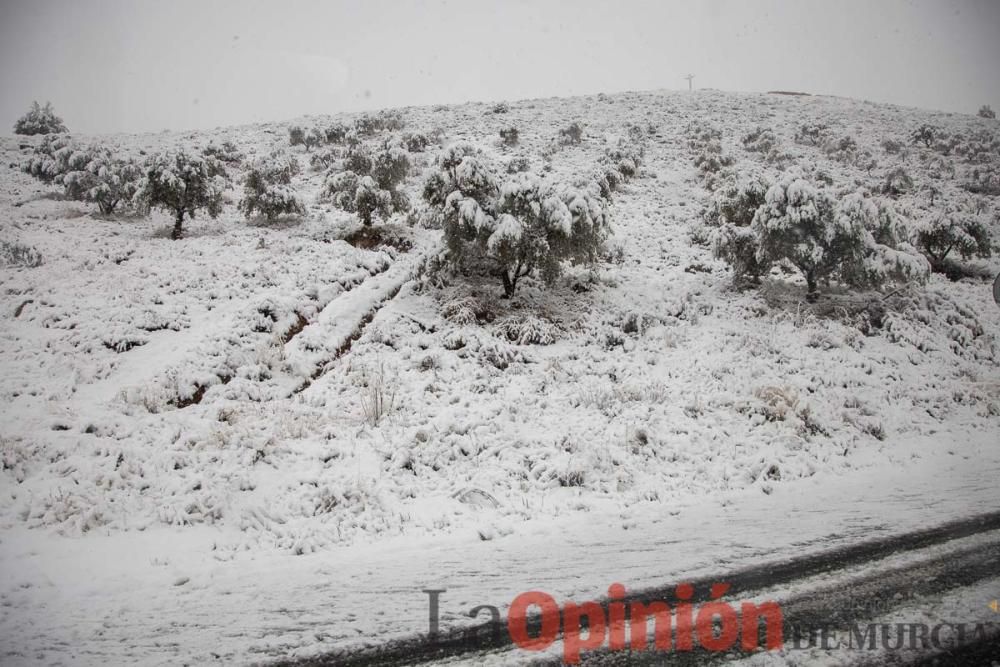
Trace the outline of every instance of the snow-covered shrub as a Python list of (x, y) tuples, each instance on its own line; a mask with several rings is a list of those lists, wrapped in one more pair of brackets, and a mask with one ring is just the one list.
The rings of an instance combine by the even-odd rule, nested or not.
[(912, 142), (916, 144), (922, 143), (925, 147), (929, 148), (934, 144), (939, 132), (939, 128), (925, 124), (914, 130), (910, 136)]
[(27, 113), (16, 121), (14, 127), (14, 133), (21, 135), (54, 134), (67, 133), (68, 131), (62, 119), (56, 116), (50, 102), (46, 102), (45, 106), (40, 106), (37, 101), (33, 101), (31, 108)]
[(370, 136), (382, 131), (397, 131), (402, 129), (405, 125), (402, 115), (398, 112), (394, 111), (381, 111), (376, 116), (364, 115), (356, 119), (354, 126), (355, 130), (359, 135), (366, 136)]
[(291, 185), (292, 177), (298, 173), (299, 167), (296, 158), (283, 154), (277, 153), (267, 157), (259, 157), (252, 161), (244, 176), (243, 195), (237, 207), (248, 219), (258, 212), (269, 220), (281, 215), (303, 215), (307, 212), (305, 206)]
[(896, 167), (886, 174), (882, 187), (882, 193), (893, 197), (897, 197), (911, 191), (913, 187), (913, 180), (903, 167)]
[(301, 126), (296, 125), (288, 127), (289, 141), (290, 146), (304, 145), (305, 141), (306, 131)]
[(888, 200), (869, 198), (865, 192), (858, 191), (845, 196), (838, 202), (837, 215), (839, 227), (846, 229), (864, 229), (864, 249), (860, 262), (846, 261), (841, 268), (839, 277), (845, 284), (856, 287), (877, 288), (909, 283), (925, 283), (930, 274), (930, 265), (917, 249), (907, 241), (911, 235), (907, 222), (894, 208)]
[(885, 138), (881, 143), (882, 149), (888, 154), (896, 155), (902, 152), (904, 148), (904, 144), (897, 140), (890, 138)]
[(764, 204), (756, 212), (751, 228), (758, 237), (758, 260), (764, 262), (787, 262), (799, 270), (807, 282), (808, 295), (816, 295), (819, 280), (827, 280), (840, 274), (845, 265), (860, 263), (864, 256), (866, 230), (859, 222), (848, 217), (837, 215), (836, 203), (830, 195), (812, 185), (797, 173), (788, 173), (767, 191)]
[(441, 169), (430, 177), (423, 191), (428, 203), (441, 209), (450, 261), (460, 268), (484, 270), (500, 277), (507, 297), (513, 296), (519, 279), (537, 270), (544, 282), (551, 283), (560, 274), (562, 260), (594, 262), (610, 227), (601, 200), (587, 190), (552, 185), (527, 174), (517, 174), (501, 185), (494, 171), (466, 146), (454, 146), (440, 160)]
[(492, 113), (497, 114), (503, 114), (508, 113), (510, 109), (509, 105), (505, 102), (501, 102), (496, 104), (492, 108)]
[(830, 159), (846, 164), (850, 164), (854, 163), (857, 151), (857, 142), (852, 136), (844, 136), (838, 139), (826, 141), (823, 146), (824, 151)]
[(714, 142), (720, 142), (722, 138), (722, 133), (720, 129), (710, 123), (701, 120), (690, 123), (686, 129), (686, 133), (689, 138), (689, 146), (695, 149), (699, 149), (706, 144)]
[(512, 158), (507, 164), (506, 169), (507, 173), (512, 174), (524, 172), (528, 171), (530, 167), (530, 162), (527, 157), (521, 156)]
[(381, 217), (388, 218), (393, 209), (393, 198), (390, 192), (380, 188), (374, 179), (370, 176), (363, 176), (358, 181), (354, 199), (354, 208), (357, 212), (360, 220), (366, 226), (371, 226), (373, 216), (377, 214)]
[(996, 119), (996, 114), (989, 105), (982, 105), (978, 112), (978, 116), (982, 118), (992, 119)]
[(531, 315), (512, 315), (504, 318), (496, 324), (497, 331), (509, 341), (521, 345), (535, 344), (546, 345), (554, 343), (558, 335), (558, 329), (553, 323)]
[(376, 214), (380, 217), (387, 218), (394, 212), (404, 212), (409, 209), (409, 200), (399, 187), (405, 180), (410, 168), (409, 156), (404, 147), (398, 143), (387, 141), (375, 153), (369, 153), (359, 145), (349, 149), (344, 161), (344, 171), (328, 175), (322, 192), (335, 206), (349, 212), (356, 212), (365, 226), (372, 224), (372, 216)]
[(345, 141), (349, 132), (349, 128), (345, 125), (341, 123), (334, 123), (326, 128), (324, 131), (326, 142), (339, 144)]
[(231, 141), (225, 141), (220, 145), (211, 143), (203, 150), (203, 154), (207, 157), (214, 158), (224, 163), (232, 165), (239, 165), (245, 157)]
[(326, 171), (335, 163), (339, 156), (337, 149), (331, 148), (315, 151), (310, 157), (310, 167), (316, 171)]
[(609, 164), (619, 173), (624, 181), (637, 175), (644, 156), (644, 150), (641, 144), (629, 142), (624, 140), (620, 140), (615, 147), (606, 149), (605, 154), (601, 159), (602, 163)]
[(818, 146), (823, 145), (826, 141), (828, 130), (827, 125), (817, 124), (804, 124), (796, 131), (795, 138), (796, 143)]
[(942, 270), (949, 254), (954, 251), (965, 259), (975, 256), (986, 257), (991, 256), (991, 248), (988, 224), (984, 214), (977, 214), (960, 207), (951, 206), (943, 210), (937, 210), (922, 218), (915, 224), (915, 244), (927, 257), (935, 270)]
[(326, 137), (325, 132), (317, 128), (311, 128), (305, 132), (302, 138), (302, 143), (305, 147), (307, 152), (313, 148), (326, 142)]
[(408, 152), (415, 153), (424, 152), (429, 145), (430, 141), (427, 136), (422, 133), (416, 132), (418, 133), (408, 133), (403, 136), (402, 141)]
[(34, 268), (39, 266), (44, 262), (41, 254), (36, 248), (18, 242), (12, 241), (0, 240), (0, 264), (10, 267), (17, 267)]
[(769, 269), (768, 262), (758, 260), (757, 253), (758, 245), (756, 236), (750, 225), (758, 208), (765, 203), (765, 198), (770, 185), (762, 175), (754, 174), (717, 190), (703, 216), (706, 225), (715, 229), (712, 235), (713, 251), (716, 257), (724, 260), (732, 267), (735, 281), (740, 283), (746, 280), (756, 282)]
[(173, 240), (180, 239), (183, 233), (182, 224), (185, 216), (193, 218), (198, 210), (204, 209), (213, 220), (222, 211), (223, 195), (227, 182), (226, 172), (221, 163), (211, 158), (179, 151), (157, 154), (150, 157), (145, 166), (145, 177), (137, 197), (148, 207), (160, 208), (172, 214), (175, 219), (172, 235)]
[(763, 154), (767, 154), (777, 146), (778, 142), (777, 138), (771, 129), (762, 127), (758, 127), (743, 137), (742, 142), (746, 150)]
[(994, 164), (988, 164), (975, 167), (967, 172), (967, 176), (966, 180), (961, 186), (966, 190), (975, 194), (991, 195), (995, 196), (1000, 195), (1000, 167)]
[(563, 144), (577, 144), (581, 143), (583, 136), (583, 126), (578, 122), (574, 121), (568, 126), (559, 130), (559, 141)]
[(712, 141), (703, 145), (701, 151), (695, 156), (694, 165), (697, 169), (700, 176), (704, 179), (709, 180), (711, 175), (717, 175), (723, 168), (731, 166), (733, 162), (732, 158), (728, 155), (723, 153), (722, 145), (717, 141)]
[(97, 146), (75, 145), (65, 136), (47, 137), (21, 169), (44, 182), (63, 186), (65, 196), (74, 200), (97, 204), (102, 214), (112, 214), (120, 204), (133, 206), (143, 172), (141, 166), (132, 159), (118, 156), (107, 146)]
[(502, 144), (506, 146), (516, 146), (519, 141), (519, 132), (517, 128), (512, 126), (513, 127), (502, 128), (499, 132)]

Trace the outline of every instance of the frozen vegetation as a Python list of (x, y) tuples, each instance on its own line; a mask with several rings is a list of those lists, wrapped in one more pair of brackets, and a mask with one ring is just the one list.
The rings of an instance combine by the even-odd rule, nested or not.
[(939, 113), (836, 98), (703, 92), (652, 92), (347, 114), (200, 132), (97, 137), (57, 134), (0, 139), (0, 457), (0, 525), (74, 539), (95, 534), (122, 537), (168, 528), (179, 538), (210, 530), (213, 559), (239, 559), (244, 552), (302, 554), (397, 536), (464, 535), (473, 540), (500, 540), (554, 517), (675, 506), (740, 489), (768, 495), (790, 480), (900, 463), (921, 437), (961, 451), (960, 432), (996, 433), (1000, 409), (1000, 312), (991, 295), (1000, 212), (1000, 125), (992, 117)]

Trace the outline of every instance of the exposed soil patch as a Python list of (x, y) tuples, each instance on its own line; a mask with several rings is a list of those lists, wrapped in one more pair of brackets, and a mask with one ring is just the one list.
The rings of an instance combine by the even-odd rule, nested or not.
[(357, 248), (369, 250), (384, 246), (389, 246), (406, 253), (412, 248), (412, 242), (395, 229), (382, 227), (366, 226), (358, 229), (344, 238), (346, 242)]

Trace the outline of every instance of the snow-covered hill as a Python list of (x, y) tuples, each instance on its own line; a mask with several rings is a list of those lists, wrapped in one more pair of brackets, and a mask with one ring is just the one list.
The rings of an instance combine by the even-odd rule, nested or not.
[[(912, 443), (932, 435), (944, 450), (975, 458), (988, 438), (959, 439), (958, 433), (996, 434), (1000, 408), (1000, 311), (983, 276), (953, 281), (942, 275), (888, 298), (884, 320), (875, 324), (829, 306), (807, 304), (800, 279), (775, 271), (760, 290), (733, 290), (730, 271), (700, 239), (701, 213), (710, 195), (695, 171), (691, 126), (716, 125), (736, 170), (772, 172), (796, 164), (834, 192), (881, 188), (887, 173), (902, 165), (915, 183), (896, 203), (915, 215), (974, 198), (964, 187), (975, 169), (998, 168), (998, 121), (834, 98), (704, 92), (654, 92), (514, 102), (504, 114), (485, 104), (400, 110), (408, 130), (444, 138), (417, 154), (406, 188), (416, 201), (437, 152), (452, 141), (469, 141), (502, 167), (518, 156), (546, 179), (571, 183), (585, 178), (631, 125), (646, 130), (642, 169), (612, 198), (610, 259), (594, 267), (570, 267), (552, 289), (527, 277), (512, 300), (502, 300), (499, 282), (427, 277), (439, 251), (441, 231), (393, 223), (405, 243), (368, 249), (346, 243), (356, 218), (316, 199), (324, 178), (298, 146), (303, 169), (292, 183), (309, 204), (307, 218), (269, 225), (244, 221), (235, 208), (236, 188), (219, 219), (196, 218), (181, 241), (169, 240), (169, 217), (101, 217), (88, 205), (63, 199), (18, 170), (36, 140), (4, 137), (0, 186), (0, 240), (35, 247), (41, 265), (0, 267), (0, 494), (0, 524), (8, 535), (29, 528), (70, 539), (164, 529), (225, 561), (265, 550), (300, 554), (395, 536), (448, 533), (473, 540), (514, 539), (525, 523), (590, 512), (626, 515), (639, 504), (664, 508), (748, 488), (768, 495), (788, 480), (867, 467), (897, 467), (920, 454)], [(288, 146), (287, 124), (277, 123), (194, 133), (99, 137), (137, 153), (231, 141), (248, 156)], [(851, 161), (794, 138), (802, 126), (820, 124), (871, 154)], [(968, 151), (913, 144), (909, 134), (928, 123), (967, 143), (993, 136), (973, 161)], [(782, 155), (776, 160), (743, 148), (743, 136), (761, 125), (774, 131)], [(559, 131), (575, 120), (585, 126), (582, 143), (558, 146)], [(1000, 267), (996, 260), (971, 260), (972, 274), (991, 277)], [(502, 146), (498, 131), (512, 125), (520, 131), (517, 147)], [(351, 116), (296, 120), (317, 127)], [(997, 197), (978, 199), (995, 221)], [(372, 401), (382, 398), (385, 415), (372, 415)]]

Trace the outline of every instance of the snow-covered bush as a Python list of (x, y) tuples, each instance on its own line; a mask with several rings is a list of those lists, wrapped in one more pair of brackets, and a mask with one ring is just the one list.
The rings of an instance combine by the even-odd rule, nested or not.
[(886, 174), (882, 187), (882, 193), (894, 197), (910, 192), (913, 188), (913, 180), (903, 167), (896, 167)]
[(925, 124), (924, 124), (914, 130), (910, 136), (912, 142), (916, 144), (922, 143), (925, 147), (930, 148), (934, 143), (938, 135), (939, 131), (937, 127)]
[(744, 136), (742, 142), (746, 150), (763, 154), (767, 154), (777, 146), (778, 142), (777, 138), (771, 129), (762, 127), (758, 127)]
[(245, 157), (231, 141), (225, 141), (220, 145), (211, 143), (203, 150), (203, 154), (207, 157), (214, 158), (224, 163), (232, 165), (239, 165)]
[(612, 166), (624, 180), (636, 176), (642, 163), (644, 153), (642, 145), (621, 140), (614, 148), (607, 149), (601, 161)]
[(989, 164), (978, 166), (968, 171), (966, 181), (961, 185), (964, 189), (974, 194), (993, 195), (993, 196), (1000, 195), (1000, 167), (994, 164)]
[(175, 222), (172, 233), (172, 239), (181, 239), (183, 232), (182, 226), (185, 216), (193, 218), (198, 210), (204, 209), (213, 220), (222, 211), (223, 193), (227, 184), (226, 172), (222, 164), (213, 158), (190, 154), (181, 151), (157, 154), (150, 157), (145, 166), (145, 176), (138, 196), (145, 206), (161, 208), (174, 216)]
[(748, 280), (756, 283), (769, 268), (768, 262), (757, 258), (758, 242), (751, 224), (758, 208), (765, 203), (765, 197), (770, 185), (762, 175), (754, 174), (717, 190), (703, 216), (704, 223), (715, 230), (712, 235), (713, 251), (715, 256), (725, 261), (733, 268), (734, 282), (741, 283)]
[(878, 288), (909, 283), (924, 283), (929, 276), (931, 267), (922, 254), (907, 241), (911, 235), (907, 222), (894, 208), (888, 200), (871, 198), (864, 192), (859, 191), (845, 196), (838, 202), (837, 211), (838, 224), (841, 228), (851, 230), (864, 230), (863, 240), (864, 246), (863, 254), (860, 262), (845, 261), (840, 271), (839, 280), (850, 286), (872, 288)]
[(992, 119), (996, 119), (996, 114), (989, 105), (984, 105), (980, 107), (978, 112), (978, 116), (983, 118)]
[(107, 146), (74, 145), (66, 136), (52, 136), (45, 139), (32, 156), (22, 167), (23, 171), (45, 182), (62, 186), (66, 197), (74, 200), (97, 204), (101, 214), (112, 214), (122, 203), (127, 207), (133, 205), (143, 173), (141, 166), (132, 159), (118, 156)]
[(492, 113), (497, 114), (503, 114), (508, 113), (510, 109), (509, 105), (505, 102), (499, 102), (492, 107)]
[(983, 213), (977, 214), (960, 207), (951, 206), (943, 210), (937, 210), (922, 218), (915, 224), (915, 244), (927, 257), (935, 270), (942, 270), (949, 254), (954, 251), (965, 259), (975, 256), (986, 257), (991, 256), (991, 249), (988, 222)]
[(796, 131), (795, 138), (796, 143), (819, 146), (825, 143), (828, 133), (828, 129), (826, 125), (818, 124), (804, 124)]
[(686, 129), (686, 133), (689, 138), (689, 146), (694, 149), (700, 149), (705, 145), (714, 142), (720, 142), (722, 138), (722, 133), (720, 129), (712, 124), (701, 120), (690, 123)]
[(415, 133), (408, 133), (402, 136), (403, 144), (408, 152), (415, 153), (424, 152), (431, 142), (426, 135), (422, 133), (417, 132)]
[(460, 268), (486, 271), (500, 277), (507, 297), (513, 296), (520, 278), (537, 271), (544, 282), (551, 283), (560, 274), (562, 260), (594, 262), (609, 228), (607, 217), (600, 199), (585, 189), (555, 186), (528, 174), (518, 174), (501, 184), (494, 171), (467, 146), (451, 147), (439, 162), (441, 169), (430, 177), (423, 191), (428, 203), (441, 209), (450, 261)]
[(527, 157), (521, 156), (513, 158), (507, 163), (506, 168), (507, 173), (511, 174), (525, 172), (529, 170), (530, 166), (530, 162)]
[(305, 141), (306, 131), (301, 126), (295, 125), (288, 128), (289, 138), (289, 145), (293, 147), (299, 145), (304, 145)]
[(559, 130), (559, 141), (563, 144), (577, 144), (581, 143), (583, 136), (583, 126), (578, 122), (574, 121), (568, 126)]
[(402, 115), (398, 112), (392, 111), (381, 111), (376, 116), (364, 115), (356, 119), (354, 126), (355, 130), (359, 135), (366, 136), (370, 136), (382, 131), (397, 131), (402, 129), (405, 125)]
[(312, 153), (310, 157), (310, 167), (316, 171), (325, 171), (333, 165), (339, 157), (338, 150), (333, 148), (326, 148)]
[(0, 265), (11, 267), (19, 267), (34, 268), (39, 266), (44, 262), (41, 254), (35, 247), (26, 245), (15, 241), (0, 240)]
[(763, 262), (787, 262), (799, 270), (805, 278), (809, 295), (813, 298), (817, 291), (819, 281), (837, 277), (845, 266), (860, 263), (864, 256), (866, 229), (855, 219), (837, 215), (836, 203), (830, 195), (806, 181), (801, 175), (793, 172), (787, 174), (767, 191), (764, 204), (758, 209), (751, 226), (758, 239), (757, 260)]
[(248, 219), (258, 212), (269, 220), (281, 215), (303, 215), (307, 212), (305, 206), (291, 185), (292, 178), (300, 171), (296, 158), (283, 154), (278, 153), (265, 157), (259, 157), (252, 161), (243, 177), (243, 195), (237, 207)]
[(370, 176), (364, 176), (359, 179), (354, 197), (354, 207), (362, 223), (369, 227), (372, 223), (373, 215), (377, 214), (381, 217), (388, 218), (393, 209), (393, 198), (390, 192), (380, 188), (374, 179)]
[(857, 152), (857, 142), (852, 136), (844, 136), (836, 140), (830, 139), (823, 144), (823, 150), (830, 159), (846, 164), (851, 164), (855, 161), (855, 157)]
[(519, 132), (517, 128), (512, 126), (513, 127), (502, 128), (499, 132), (502, 144), (506, 146), (516, 146), (519, 141)]
[(705, 182), (707, 187), (711, 190), (715, 185), (715, 180), (713, 176), (718, 175), (724, 168), (732, 165), (733, 161), (729, 155), (723, 153), (722, 145), (717, 141), (712, 141), (703, 145), (701, 151), (695, 156), (694, 165), (697, 169), (699, 174)]
[(316, 147), (326, 142), (326, 136), (325, 132), (317, 128), (311, 128), (305, 132), (301, 143), (305, 146), (307, 152)]
[(328, 143), (335, 143), (339, 144), (345, 141), (349, 132), (349, 128), (345, 125), (341, 123), (334, 123), (326, 128), (324, 132), (326, 141)]
[(378, 151), (370, 154), (359, 145), (351, 148), (344, 160), (344, 171), (330, 174), (324, 186), (323, 193), (335, 206), (349, 212), (357, 212), (364, 225), (370, 225), (375, 214), (387, 219), (393, 212), (403, 212), (409, 209), (409, 202), (404, 192), (398, 188), (403, 184), (410, 168), (409, 154), (401, 144), (387, 141)]
[(885, 138), (881, 143), (882, 149), (888, 154), (896, 155), (902, 152), (904, 148), (904, 144), (897, 140), (890, 138)]
[(37, 101), (33, 101), (31, 108), (27, 113), (16, 121), (14, 127), (14, 133), (22, 135), (52, 134), (67, 133), (68, 131), (62, 119), (56, 116), (50, 102), (46, 102), (45, 106), (40, 106)]

